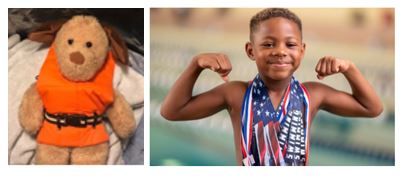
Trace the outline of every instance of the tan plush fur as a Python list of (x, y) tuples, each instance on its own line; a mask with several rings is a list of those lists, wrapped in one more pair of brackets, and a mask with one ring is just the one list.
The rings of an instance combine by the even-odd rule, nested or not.
[(109, 152), (108, 147), (108, 143), (104, 143), (93, 146), (84, 147), (78, 148), (73, 148), (71, 152), (71, 164), (81, 164), (79, 165), (86, 164), (106, 164), (108, 153)]
[(18, 115), (21, 126), (25, 129), (25, 131), (31, 135), (35, 135), (38, 131), (41, 126), (43, 119), (43, 104), (41, 100), (40, 96), (36, 89), (36, 83), (33, 83), (26, 91), (21, 102)]
[[(122, 95), (117, 91), (115, 91), (115, 99), (113, 103), (109, 109), (108, 108), (107, 114), (112, 125), (113, 129), (119, 137), (123, 138), (127, 138), (134, 128), (136, 123), (132, 112), (130, 107)], [(121, 118), (122, 116), (127, 117), (131, 117), (129, 118)]]
[[(75, 16), (64, 24), (57, 33), (54, 42), (55, 49), (58, 60), (58, 64), (59, 70), (65, 78), (74, 81), (86, 81), (92, 79), (104, 64), (106, 55), (110, 48), (110, 36), (106, 34), (102, 25), (98, 22), (96, 18), (89, 16)], [(109, 148), (109, 143), (102, 143), (96, 145), (76, 148), (52, 146), (53, 145), (38, 144), (36, 154), (36, 164), (106, 164)], [(24, 130), (34, 136), (40, 129), (43, 119), (43, 104), (37, 91), (35, 82), (25, 93), (19, 111), (19, 121)], [(123, 96), (115, 89), (115, 101), (108, 108), (107, 112), (112, 126), (117, 135), (121, 138), (127, 138), (134, 130), (136, 124), (133, 112)]]
[[(76, 81), (86, 81), (93, 77), (98, 70), (102, 67), (108, 50), (108, 39), (102, 27), (94, 17), (88, 16), (75, 16), (63, 25), (57, 35), (54, 42), (60, 70), (66, 78)], [(70, 57), (74, 55), (74, 53), (80, 53), (83, 59), (84, 59), (82, 65), (72, 62)], [(91, 43), (91, 47), (87, 48), (87, 43)]]
[(37, 146), (36, 153), (35, 164), (68, 164), (69, 162), (70, 149), (66, 147), (59, 147), (50, 145), (42, 144), (38, 144)]

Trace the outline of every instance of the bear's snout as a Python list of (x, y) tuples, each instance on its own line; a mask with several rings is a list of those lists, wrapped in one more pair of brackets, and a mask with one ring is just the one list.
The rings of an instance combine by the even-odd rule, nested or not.
[(79, 52), (74, 52), (70, 54), (70, 61), (78, 65), (82, 65), (84, 63), (85, 59), (83, 55)]

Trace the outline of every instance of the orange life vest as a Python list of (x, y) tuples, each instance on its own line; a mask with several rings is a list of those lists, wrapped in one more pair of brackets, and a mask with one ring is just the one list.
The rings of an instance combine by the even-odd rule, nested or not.
[[(114, 98), (113, 87), (113, 76), (115, 63), (111, 52), (108, 53), (105, 63), (98, 73), (91, 80), (83, 82), (76, 82), (65, 79), (59, 70), (54, 45), (49, 50), (47, 57), (41, 69), (37, 83), (37, 89), (40, 95), (46, 111), (51, 114), (79, 114), (89, 116), (96, 114), (103, 114), (108, 105), (112, 103)], [(36, 140), (40, 143), (68, 147), (80, 147), (98, 144), (110, 140), (103, 122), (95, 126), (89, 125), (83, 128), (68, 126), (58, 128), (57, 125), (44, 120)]]

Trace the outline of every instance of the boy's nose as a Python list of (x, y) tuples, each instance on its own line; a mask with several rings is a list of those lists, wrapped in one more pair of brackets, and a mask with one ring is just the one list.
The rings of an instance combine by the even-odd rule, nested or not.
[(274, 53), (271, 53), (275, 56), (286, 56), (287, 55), (285, 51), (282, 49), (278, 49), (272, 52)]

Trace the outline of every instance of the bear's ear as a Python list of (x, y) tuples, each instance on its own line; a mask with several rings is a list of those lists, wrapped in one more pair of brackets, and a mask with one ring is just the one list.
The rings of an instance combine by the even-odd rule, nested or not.
[(60, 29), (62, 25), (67, 21), (65, 20), (61, 20), (59, 21), (55, 21), (44, 24), (38, 28), (34, 31), (30, 33), (29, 32), (28, 39), (29, 39), (33, 41), (40, 42), (49, 45), (53, 42), (57, 33)]
[(116, 31), (115, 29), (114, 29), (110, 26), (103, 25), (105, 32), (106, 33), (109, 40), (113, 56), (120, 62), (123, 64), (128, 65), (128, 50), (126, 45), (124, 41), (121, 37)]

